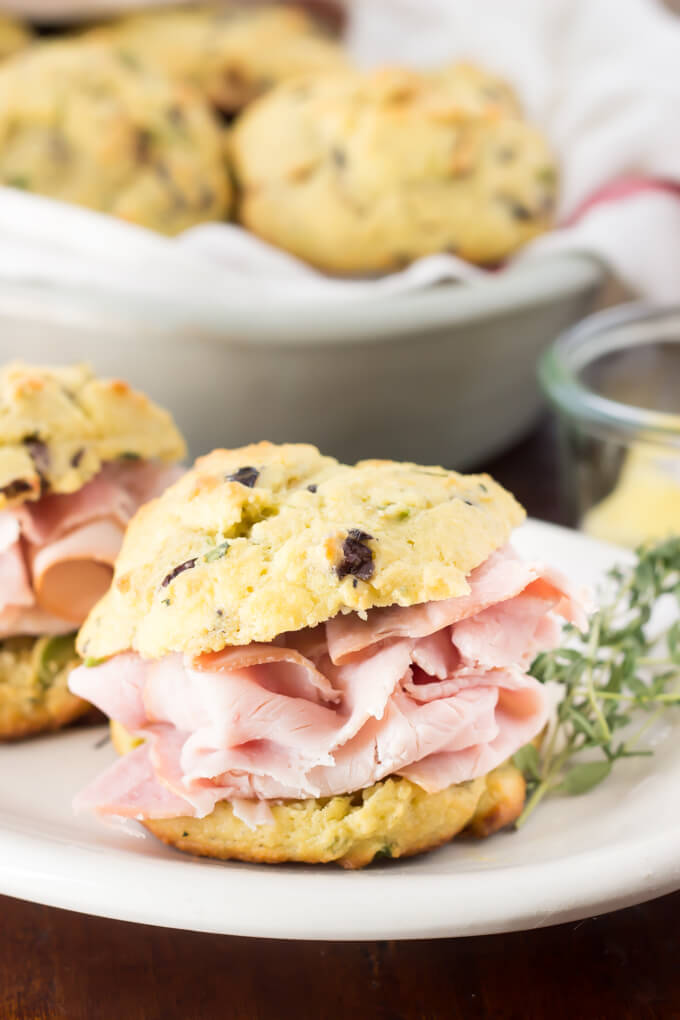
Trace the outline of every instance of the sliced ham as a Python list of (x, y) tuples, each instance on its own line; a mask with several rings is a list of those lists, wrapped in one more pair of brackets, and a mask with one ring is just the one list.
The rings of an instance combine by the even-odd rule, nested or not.
[(77, 627), (110, 585), (113, 567), (128, 522), (142, 503), (159, 493), (180, 475), (182, 469), (141, 461), (106, 464), (98, 475), (76, 492), (67, 494), (47, 494), (40, 499), (0, 513), (0, 635), (64, 633)]
[(463, 596), (408, 607), (394, 606), (371, 610), (364, 621), (355, 613), (337, 616), (326, 624), (329, 654), (334, 662), (340, 663), (369, 646), (381, 641), (397, 637), (425, 637), (479, 612), (489, 606), (508, 599), (525, 589), (529, 583), (539, 576), (538, 570), (532, 565), (520, 559), (509, 546), (494, 553), (468, 576), (469, 593)]
[(10, 513), (0, 513), (0, 619), (3, 612), (14, 607), (18, 610), (24, 607), (32, 607), (35, 601), (23, 548), (19, 523)]
[(314, 797), (329, 797), (362, 789), (387, 776), (401, 774), (431, 792), (490, 772), (542, 729), (549, 711), (544, 688), (525, 672), (537, 649), (553, 646), (560, 636), (555, 612), (578, 619), (576, 597), (556, 576), (504, 549), (468, 576), (469, 592), (461, 597), (431, 604), (368, 611), (366, 619), (346, 616), (309, 630), (282, 636), (273, 644), (255, 644), (191, 658), (174, 655), (148, 662), (129, 652), (91, 669), (82, 667), (71, 674), (70, 689), (93, 702), (146, 741), (133, 766), (115, 770), (86, 797), (102, 813), (152, 817), (208, 814), (221, 800), (229, 800), (248, 826), (267, 822), (267, 802)]
[(194, 668), (200, 672), (225, 674), (255, 666), (270, 667), (260, 671), (260, 682), (271, 690), (293, 697), (299, 697), (322, 702), (337, 701), (340, 696), (327, 677), (316, 668), (311, 660), (292, 647), (254, 643), (244, 647), (228, 647), (218, 652), (195, 657)]
[(74, 626), (72, 622), (63, 618), (55, 616), (37, 607), (27, 608), (22, 608), (18, 606), (8, 606), (0, 614), (0, 639), (15, 636), (55, 636), (73, 632)]
[[(113, 794), (117, 801), (117, 814), (123, 817), (138, 818), (176, 817), (184, 814), (185, 802), (171, 793), (163, 784), (159, 783), (146, 746), (142, 745), (118, 760), (73, 800), (75, 812), (97, 809), (100, 804), (109, 800)], [(122, 789), (126, 790), (124, 799), (119, 795)]]
[(38, 605), (54, 615), (60, 615), (78, 626), (110, 586), (114, 564), (122, 543), (124, 529), (115, 521), (105, 518), (81, 525), (63, 537), (37, 549), (32, 558), (33, 587)]

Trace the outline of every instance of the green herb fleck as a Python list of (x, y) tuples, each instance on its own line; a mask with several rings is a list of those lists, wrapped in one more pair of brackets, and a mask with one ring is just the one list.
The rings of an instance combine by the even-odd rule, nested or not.
[(171, 600), (170, 598), (166, 598), (161, 600), (161, 604), (165, 606), (170, 606), (171, 604)]
[(93, 668), (98, 666), (102, 664), (106, 661), (106, 658), (87, 657), (84, 661), (84, 665), (88, 668)]
[(373, 859), (374, 861), (383, 858), (393, 858), (393, 844), (386, 844), (378, 850), (375, 854)]
[(7, 187), (24, 190), (30, 190), (30, 181), (28, 177), (23, 175), (15, 175), (8, 178), (6, 182)]
[(59, 672), (71, 663), (75, 664), (78, 658), (75, 649), (75, 632), (64, 635), (60, 635), (48, 638), (43, 638), (36, 642), (34, 657), (37, 680), (44, 691), (50, 688)]
[(182, 834), (182, 838), (185, 838), (189, 836), (189, 835), (188, 831), (183, 831)]
[(547, 186), (552, 186), (556, 184), (557, 178), (557, 174), (555, 168), (550, 166), (544, 166), (546, 167), (539, 168), (536, 173), (536, 178), (538, 182)]
[(141, 455), (139, 453), (132, 451), (126, 451), (120, 454), (120, 459), (125, 460), (132, 461), (136, 461), (141, 459)]
[(224, 541), (204, 555), (204, 562), (210, 563), (220, 559), (225, 556), (230, 544), (228, 541)]
[(135, 55), (129, 51), (125, 50), (117, 50), (117, 56), (121, 63), (133, 70), (138, 70), (140, 66), (139, 61)]
[[(600, 607), (592, 614), (585, 634), (570, 625), (566, 626), (564, 646), (537, 656), (530, 671), (540, 682), (558, 682), (565, 692), (558, 707), (556, 725), (550, 729), (539, 751), (529, 744), (513, 757), (527, 779), (528, 801), (515, 825), (521, 826), (545, 796), (554, 793), (577, 795), (587, 793), (609, 776), (615, 762), (623, 758), (652, 755), (651, 748), (640, 747), (640, 741), (648, 729), (667, 709), (680, 704), (680, 577), (680, 536), (652, 546), (642, 546), (633, 565), (618, 566), (609, 572)], [(664, 596), (674, 601), (675, 621), (659, 634), (648, 626), (657, 601)], [(630, 726), (635, 722), (641, 722), (631, 733)]]

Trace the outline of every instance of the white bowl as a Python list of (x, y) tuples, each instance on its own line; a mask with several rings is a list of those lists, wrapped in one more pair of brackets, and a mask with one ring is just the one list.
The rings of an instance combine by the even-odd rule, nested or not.
[(538, 355), (557, 335), (588, 312), (605, 274), (601, 265), (591, 257), (572, 255), (538, 260), (476, 282), (443, 285), (406, 295), (330, 307), (318, 302), (282, 308), (250, 301), (195, 302), (171, 295), (151, 300), (92, 288), (85, 292), (36, 284), (0, 284), (0, 358), (60, 363), (87, 359), (99, 372), (124, 377), (169, 408), (186, 434), (193, 456), (217, 446), (233, 446), (260, 439), (313, 442), (329, 453), (351, 461), (370, 455), (465, 466), (499, 451), (528, 429), (541, 405), (534, 374)]

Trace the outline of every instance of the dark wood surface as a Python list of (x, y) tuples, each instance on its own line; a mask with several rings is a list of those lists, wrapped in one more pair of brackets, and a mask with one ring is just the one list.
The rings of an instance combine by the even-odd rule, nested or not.
[[(634, 1018), (680, 1018), (680, 893), (614, 914), (528, 933), (428, 942), (302, 943), (209, 936), (98, 919), (0, 897), (0, 1020), (120, 1020), (288, 1020), (339, 1018), (391, 1020), (477, 1020), (529, 1020), (546, 1017), (556, 1020), (628, 1020)], [(545, 422), (528, 440), (486, 466), (516, 493), (533, 515), (560, 520), (554, 441), (550, 424)]]

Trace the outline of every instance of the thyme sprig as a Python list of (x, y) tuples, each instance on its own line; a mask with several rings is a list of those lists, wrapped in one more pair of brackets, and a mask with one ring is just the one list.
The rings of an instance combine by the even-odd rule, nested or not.
[[(634, 564), (614, 567), (608, 574), (598, 609), (591, 615), (586, 632), (581, 633), (572, 625), (565, 626), (565, 640), (561, 647), (538, 655), (529, 672), (542, 683), (559, 683), (563, 696), (557, 708), (557, 718), (544, 734), (539, 746), (528, 744), (512, 758), (527, 780), (527, 802), (515, 825), (520, 828), (547, 794), (584, 794), (608, 777), (615, 762), (626, 757), (652, 755), (652, 750), (642, 744), (643, 737), (658, 718), (672, 706), (680, 704), (680, 536), (652, 546), (638, 548)], [(655, 607), (664, 595), (671, 602), (673, 623), (660, 631), (649, 624)]]

